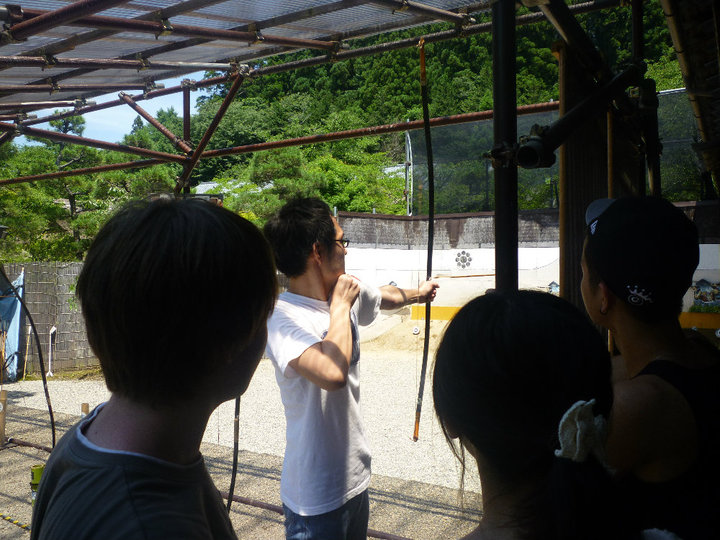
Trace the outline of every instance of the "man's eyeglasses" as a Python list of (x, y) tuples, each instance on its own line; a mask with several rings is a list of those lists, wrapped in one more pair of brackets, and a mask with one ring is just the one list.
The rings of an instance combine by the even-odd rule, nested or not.
[(348, 247), (350, 242), (348, 239), (343, 238), (341, 239), (335, 239), (335, 242), (338, 242), (343, 248), (347, 248)]

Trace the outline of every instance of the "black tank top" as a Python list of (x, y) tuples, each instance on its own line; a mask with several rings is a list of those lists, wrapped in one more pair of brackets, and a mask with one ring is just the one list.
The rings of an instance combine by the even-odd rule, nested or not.
[(655, 360), (637, 375), (654, 375), (660, 377), (678, 390), (688, 402), (694, 416), (698, 431), (698, 453), (694, 461), (685, 473), (667, 482), (645, 482), (632, 475), (622, 480), (623, 491), (631, 508), (637, 511), (643, 528), (656, 528), (668, 530), (676, 534), (683, 540), (720, 539), (720, 365), (699, 369), (690, 369), (666, 360)]

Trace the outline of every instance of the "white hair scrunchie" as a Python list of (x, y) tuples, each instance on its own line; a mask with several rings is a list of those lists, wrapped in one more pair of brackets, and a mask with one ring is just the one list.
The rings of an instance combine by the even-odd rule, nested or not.
[(593, 416), (593, 407), (595, 403), (595, 398), (589, 401), (578, 400), (565, 412), (558, 426), (558, 436), (560, 443), (560, 449), (555, 450), (555, 456), (569, 459), (576, 462), (584, 462), (588, 456), (591, 452), (601, 464), (605, 464), (605, 455), (604, 450), (607, 434), (607, 421), (602, 415)]

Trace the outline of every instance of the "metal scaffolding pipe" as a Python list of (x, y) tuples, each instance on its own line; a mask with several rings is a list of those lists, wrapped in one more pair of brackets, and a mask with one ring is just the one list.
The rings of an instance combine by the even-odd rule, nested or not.
[(592, 73), (596, 81), (604, 82), (612, 77), (612, 73), (585, 31), (573, 15), (573, 10), (562, 0), (548, 0), (539, 4), (538, 6), (547, 19), (551, 22), (563, 39), (578, 57), (585, 68)]
[(49, 453), (52, 452), (52, 448), (42, 445), (23, 440), (12, 437), (7, 437), (7, 443), (14, 444), (18, 446), (27, 447), (43, 450)]
[(126, 2), (128, 0), (80, 0), (53, 11), (49, 11), (31, 19), (20, 22), (11, 26), (10, 30), (6, 32), (11, 41), (19, 41), (40, 33), (51, 28), (69, 24), (82, 17), (105, 10), (115, 6)]
[(163, 135), (174, 144), (175, 147), (181, 150), (186, 154), (192, 152), (192, 148), (179, 137), (157, 120), (153, 116), (140, 106), (129, 96), (121, 91), (118, 97), (126, 103), (145, 119)]
[(15, 178), (11, 179), (0, 180), (0, 186), (34, 181), (39, 180), (52, 179), (68, 177), (117, 170), (139, 169), (168, 163), (165, 160), (149, 159), (112, 164), (78, 169), (48, 173)]
[(183, 99), (183, 139), (188, 142), (191, 142), (191, 108), (190, 89), (189, 85), (182, 85)]
[(75, 67), (101, 69), (129, 69), (136, 70), (185, 68), (198, 71), (203, 70), (209, 70), (228, 71), (236, 68), (236, 64), (230, 63), (152, 61), (148, 59), (135, 60), (117, 59), (77, 58), (61, 58), (37, 56), (0, 56), (0, 68), (19, 67), (40, 67), (44, 69), (57, 68), (71, 68)]
[(79, 100), (59, 100), (57, 101), (20, 102), (0, 102), (0, 110), (37, 110), (56, 107), (78, 107), (82, 105), (90, 105), (95, 103), (93, 102), (87, 102)]
[(516, 147), (517, 133), (516, 52), (515, 4), (513, 0), (500, 0), (492, 6), (492, 25), (493, 29), (492, 48), (493, 57), (494, 143), (493, 151), (496, 201), (495, 222), (495, 242), (496, 288), (501, 291), (518, 290), (518, 171), (512, 155)]
[[(203, 153), (202, 159), (255, 152), (287, 147), (321, 143), (367, 136), (375, 136), (390, 133), (423, 129), (423, 120), (410, 121), (329, 133), (317, 135), (313, 135), (277, 141), (271, 141), (227, 148), (210, 150)], [(436, 127), (492, 119), (494, 111), (480, 111), (482, 112), (469, 113), (431, 118), (430, 123), (431, 127)], [(559, 105), (558, 101), (518, 107), (518, 114), (529, 114), (557, 110)]]
[[(76, 116), (125, 104), (120, 99), (98, 104), (78, 108), (73, 111), (69, 111), (51, 115), (23, 122), (23, 125), (29, 125), (48, 122), (51, 120), (61, 119), (71, 116)], [(134, 101), (139, 101), (172, 94), (183, 90), (183, 86), (179, 85), (171, 87), (160, 89), (137, 95), (131, 96)], [(212, 86), (224, 82), (228, 79), (229, 75), (226, 75), (207, 79), (194, 83), (194, 86), (201, 87)]]
[[(319, 143), (350, 138), (421, 129), (423, 128), (423, 120), (392, 124), (305, 137), (247, 145), (204, 152), (199, 159), (205, 159), (222, 156), (254, 152), (285, 147)], [(19, 183), (45, 179), (56, 178), (107, 171), (147, 167), (166, 163), (166, 160), (141, 160), (67, 171), (48, 173), (5, 180), (0, 180), (0, 185)], [(430, 120), (430, 125), (434, 127), (492, 119), (492, 111), (477, 112), (434, 118)], [(518, 107), (518, 115), (530, 114), (557, 110), (560, 102), (547, 102), (538, 104), (522, 106)]]
[[(240, 31), (228, 29), (210, 28), (189, 25), (175, 24), (168, 20), (162, 21), (130, 19), (102, 16), (91, 16), (78, 19), (73, 22), (74, 25), (118, 32), (130, 32), (147, 33), (155, 35), (169, 35), (216, 40), (238, 41), (251, 44), (261, 42), (296, 48), (307, 48), (325, 50), (333, 50), (337, 49), (337, 43), (310, 39), (294, 38), (272, 35), (266, 35), (259, 32)], [(47, 12), (40, 10), (24, 10), (24, 12), (32, 16), (40, 16)]]
[(554, 152), (580, 125), (609, 107), (611, 102), (629, 86), (640, 84), (641, 77), (640, 72), (636, 65), (631, 65), (628, 69), (614, 77), (611, 81), (596, 90), (539, 134), (530, 137), (521, 144), (517, 152), (517, 162), (521, 167), (528, 168), (549, 167), (555, 161)]
[(439, 19), (459, 25), (465, 24), (471, 20), (467, 15), (461, 14), (437, 8), (409, 0), (372, 0), (372, 3), (384, 5), (390, 7), (395, 11), (402, 12), (406, 11), (412, 13), (433, 19)]
[(74, 144), (139, 155), (177, 163), (181, 163), (185, 162), (187, 158), (183, 156), (150, 150), (127, 145), (116, 144), (94, 139), (90, 139), (68, 134), (35, 128), (26, 127), (22, 125), (18, 126), (11, 124), (0, 123), (0, 131), (10, 131), (14, 132), (18, 129), (21, 134)]
[[(135, 83), (113, 84), (101, 83), (103, 84), (66, 84), (62, 85), (52, 84), (7, 85), (0, 85), (0, 93), (6, 93), (29, 92), (33, 93), (38, 92), (47, 92), (51, 94), (59, 92), (88, 91), (95, 91), (108, 92), (124, 90), (146, 90), (148, 85)], [(162, 87), (162, 85), (157, 86)]]
[(188, 180), (194, 168), (215, 131), (245, 79), (244, 75), (238, 73), (235, 78), (232, 85), (211, 122), (187, 163), (185, 164), (183, 172), (177, 180), (176, 190), (188, 187)]

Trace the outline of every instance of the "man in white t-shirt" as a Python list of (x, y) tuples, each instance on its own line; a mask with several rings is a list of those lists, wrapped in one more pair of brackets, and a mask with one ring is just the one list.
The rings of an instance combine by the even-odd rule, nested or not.
[(370, 453), (363, 429), (359, 405), (359, 358), (358, 325), (371, 324), (380, 309), (395, 309), (410, 303), (433, 301), (438, 285), (435, 281), (422, 282), (418, 289), (400, 289), (394, 286), (370, 287), (345, 273), (345, 258), (348, 242), (326, 203), (316, 198), (290, 200), (266, 225), (264, 231), (274, 251), (277, 266), (289, 279), (288, 290), (280, 295), (268, 324), (267, 355), (274, 364), (286, 416), (286, 449), (281, 481), (281, 496), (285, 513), (286, 538), (290, 540), (309, 539), (366, 539), (369, 508), (367, 489), (370, 481)]

